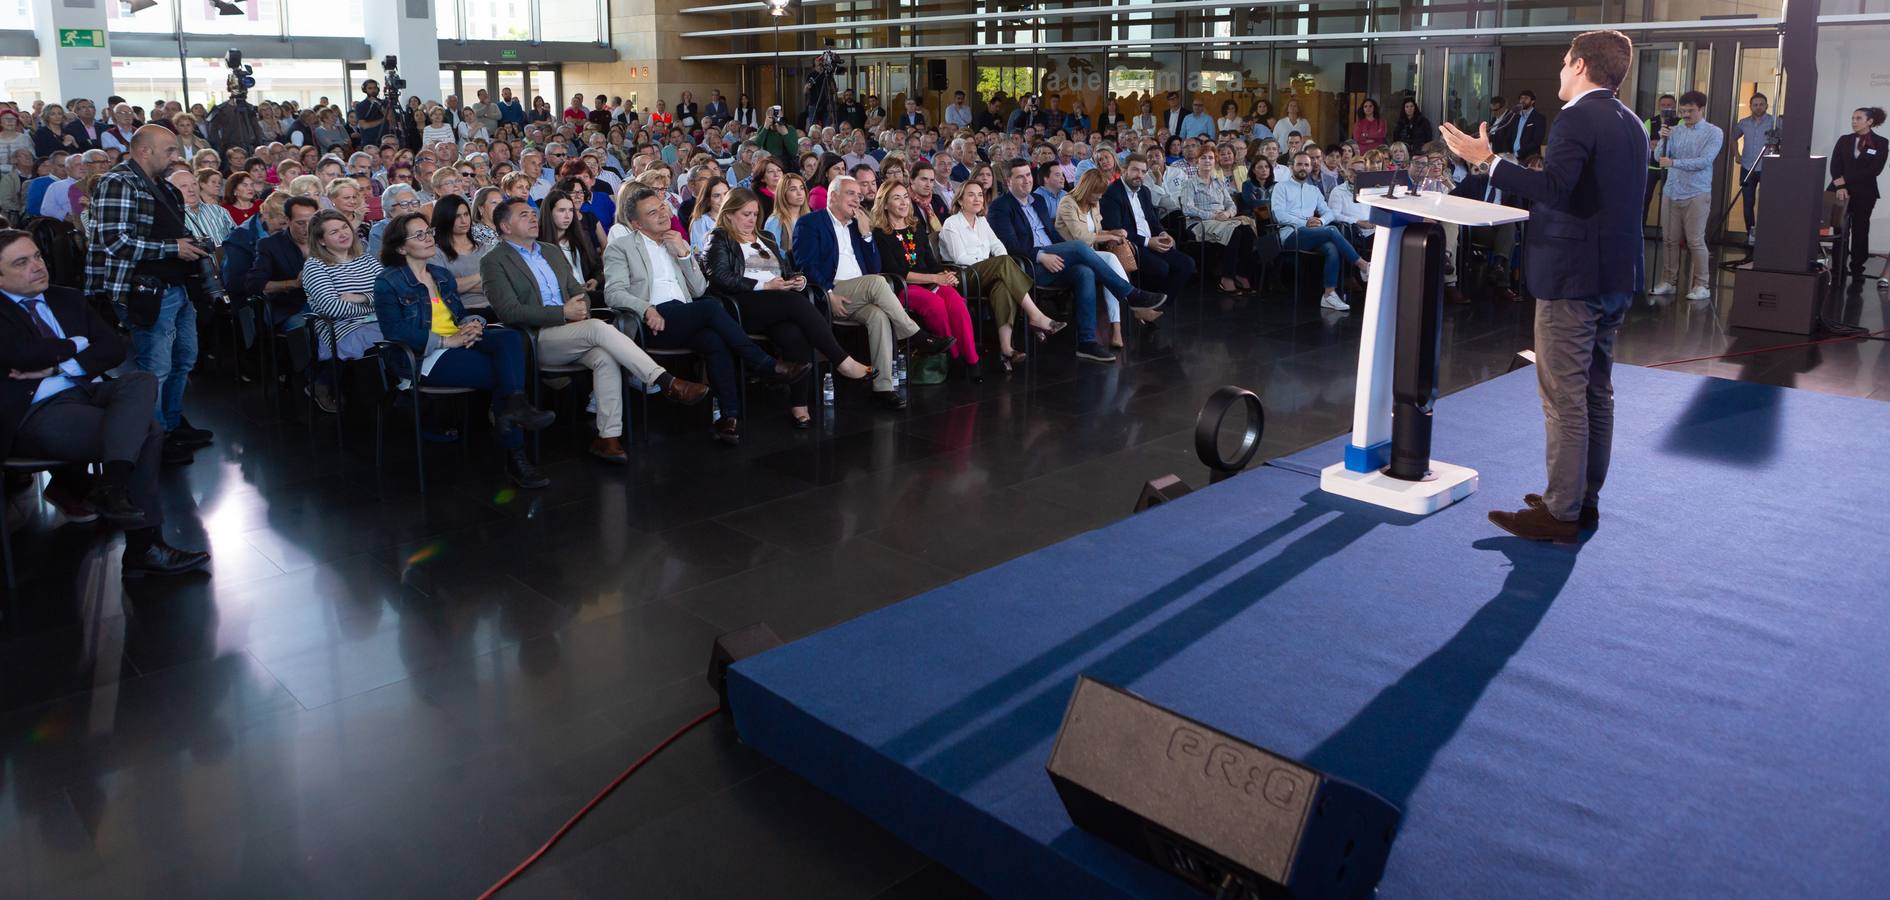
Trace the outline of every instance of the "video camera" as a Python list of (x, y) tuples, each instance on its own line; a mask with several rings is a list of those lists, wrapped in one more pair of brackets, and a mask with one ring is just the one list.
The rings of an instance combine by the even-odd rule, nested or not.
[(398, 60), (396, 55), (389, 54), (385, 56), (382, 62), (384, 73), (382, 81), (383, 95), (391, 102), (398, 103), (399, 93), (407, 87), (407, 82), (398, 73)]
[(244, 64), (241, 50), (232, 48), (227, 53), (225, 62), (229, 73), (226, 80), (226, 89), (231, 99), (244, 99), (248, 90), (256, 85), (252, 67)]

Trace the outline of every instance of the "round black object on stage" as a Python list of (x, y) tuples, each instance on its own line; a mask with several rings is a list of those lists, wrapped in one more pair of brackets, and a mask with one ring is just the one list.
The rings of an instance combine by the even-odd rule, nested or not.
[[(1195, 429), (1195, 446), (1198, 458), (1214, 472), (1231, 475), (1243, 470), (1257, 453), (1264, 431), (1265, 419), (1261, 401), (1252, 391), (1228, 384), (1216, 390), (1206, 402), (1198, 414)], [(1245, 406), (1246, 426), (1240, 447), (1231, 460), (1222, 456), (1219, 439), (1228, 416), (1238, 406)]]

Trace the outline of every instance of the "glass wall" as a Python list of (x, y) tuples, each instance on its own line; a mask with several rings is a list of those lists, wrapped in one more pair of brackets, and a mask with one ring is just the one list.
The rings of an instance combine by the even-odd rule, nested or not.
[[(284, 0), (290, 33), (296, 36), (347, 37), (361, 36), (363, 32), (363, 4), (367, 0)], [(250, 5), (256, 5), (263, 0), (249, 0)], [(372, 0), (372, 2), (388, 2), (388, 0)]]
[(494, 40), (527, 41), (531, 39), (530, 5), (528, 0), (463, 0), (461, 7), (465, 22), (464, 37), (469, 40)]
[(39, 64), (37, 58), (15, 57), (0, 57), (0, 95), (28, 107), (34, 101), (55, 102), (42, 92), (42, 81), (39, 71)]
[(541, 0), (540, 30), (539, 39), (546, 42), (595, 42), (604, 40), (598, 18), (598, 3), (594, 0)]
[[(188, 57), (182, 72), (176, 57), (122, 57), (115, 60), (113, 74), (116, 93), (140, 104), (146, 104), (152, 98), (180, 99), (186, 89), (191, 103), (208, 105), (226, 99), (226, 70), (220, 55), (215, 57)], [(263, 59), (245, 61), (252, 66), (257, 83), (251, 94), (252, 99), (293, 100), (305, 106), (312, 105), (325, 96), (335, 101), (343, 96), (343, 60), (307, 60)]]

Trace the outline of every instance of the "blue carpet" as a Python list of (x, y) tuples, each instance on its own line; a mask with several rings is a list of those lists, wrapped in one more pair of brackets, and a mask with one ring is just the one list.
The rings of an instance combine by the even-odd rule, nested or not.
[[(1543, 427), (1530, 369), (1446, 397), (1439, 408), (1435, 457), (1481, 470), (1479, 493), (1421, 521), (1326, 495), (1303, 473), (1268, 467), (742, 662), (731, 675), (731, 701), (743, 739), (1000, 897), (1190, 897), (1175, 882), (1072, 827), (1043, 768), (1077, 673), (1124, 685), (1176, 711), (1361, 784), (1403, 807), (1405, 818), (1381, 888), (1384, 896), (1882, 896), (1890, 870), (1890, 558), (1883, 552), (1890, 529), (1890, 410), (1884, 404), (1650, 370), (1619, 368), (1615, 467), (1602, 502), (1603, 530), (1577, 550), (1499, 537), (1483, 516), (1541, 487)], [(1341, 458), (1337, 440), (1288, 461), (1318, 467)]]

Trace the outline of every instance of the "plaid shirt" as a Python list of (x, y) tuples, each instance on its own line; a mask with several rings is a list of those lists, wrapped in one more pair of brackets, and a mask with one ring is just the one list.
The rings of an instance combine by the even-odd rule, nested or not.
[[(146, 237), (153, 229), (157, 199), (150, 191), (151, 181), (135, 168), (135, 163), (128, 157), (98, 180), (89, 210), (91, 221), (87, 236), (85, 287), (88, 295), (106, 295), (115, 304), (123, 304), (130, 291), (130, 281), (139, 262), (177, 258), (177, 243), (150, 240)], [(183, 205), (181, 193), (167, 182), (156, 182), (179, 208)]]

